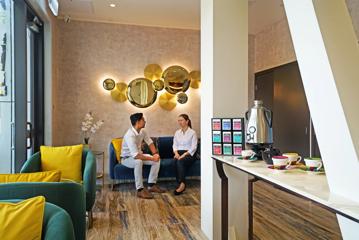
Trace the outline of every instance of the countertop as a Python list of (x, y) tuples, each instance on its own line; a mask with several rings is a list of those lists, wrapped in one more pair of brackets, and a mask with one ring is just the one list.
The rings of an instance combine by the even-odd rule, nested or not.
[(355, 202), (334, 194), (330, 192), (327, 180), (325, 174), (308, 173), (299, 169), (288, 170), (286, 171), (269, 169), (264, 161), (247, 162), (249, 160), (240, 160), (235, 156), (212, 156), (213, 159), (224, 163), (270, 183), (278, 186), (288, 191), (306, 198), (318, 203), (337, 213), (354, 221), (359, 222), (359, 202)]

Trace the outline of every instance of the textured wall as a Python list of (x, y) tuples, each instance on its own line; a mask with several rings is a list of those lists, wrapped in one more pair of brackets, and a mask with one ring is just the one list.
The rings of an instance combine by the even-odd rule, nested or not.
[(173, 135), (177, 127), (177, 116), (181, 113), (188, 113), (192, 119), (194, 129), (199, 133), (200, 119), (200, 90), (189, 89), (189, 102), (184, 105), (179, 105), (172, 111), (168, 112), (159, 107), (158, 102), (146, 109), (140, 109), (133, 106), (128, 102), (120, 103), (113, 101), (108, 92), (102, 88), (102, 81), (107, 77), (111, 77), (117, 81), (124, 81), (128, 83), (132, 79), (143, 76), (143, 68), (150, 63), (158, 63), (164, 68), (170, 65), (177, 64), (184, 66), (189, 70), (200, 70), (200, 31), (135, 26), (115, 24), (94, 23), (74, 21), (68, 24), (61, 21), (58, 25), (59, 36), (58, 47), (59, 58), (58, 63), (59, 82), (57, 86), (56, 125), (53, 132), (57, 138), (55, 145), (75, 144), (82, 141), (80, 126), (82, 119), (86, 112), (92, 111), (97, 118), (103, 119), (105, 123), (101, 129), (90, 142), (95, 150), (107, 150), (108, 145), (112, 138), (122, 136), (130, 125), (129, 114), (136, 112), (144, 112), (147, 120), (147, 129), (151, 136), (162, 136)]
[[(278, 66), (291, 62), (295, 61), (296, 59), (288, 24), (286, 17), (255, 35), (255, 64), (254, 71), (258, 72)], [(352, 19), (354, 29), (355, 29), (358, 40), (359, 40), (359, 0), (346, 0), (347, 6)]]

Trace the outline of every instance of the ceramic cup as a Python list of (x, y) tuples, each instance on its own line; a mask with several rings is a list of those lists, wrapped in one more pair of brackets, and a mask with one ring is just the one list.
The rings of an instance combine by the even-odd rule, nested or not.
[(279, 168), (288, 167), (290, 164), (289, 158), (285, 156), (274, 156), (272, 157), (273, 165), (274, 167)]
[(302, 159), (301, 155), (300, 157), (298, 153), (285, 153), (282, 155), (288, 157), (289, 160), (291, 165), (294, 165), (299, 164)]
[(323, 164), (321, 158), (304, 158), (305, 164), (307, 168), (311, 170), (314, 169), (317, 171), (319, 171), (323, 166)]
[(242, 150), (241, 154), (244, 160), (245, 159), (249, 159), (253, 157), (255, 156), (253, 155), (257, 154), (252, 150)]

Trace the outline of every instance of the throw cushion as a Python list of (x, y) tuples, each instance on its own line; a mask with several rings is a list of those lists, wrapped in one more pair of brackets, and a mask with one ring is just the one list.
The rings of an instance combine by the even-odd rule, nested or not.
[(61, 171), (57, 170), (53, 171), (49, 171), (41, 172), (30, 173), (10, 174), (0, 174), (0, 183), (21, 182), (59, 182), (61, 179)]
[(81, 182), (82, 178), (82, 169), (81, 171), (82, 163), (82, 157), (83, 145), (77, 145), (73, 146), (56, 147), (44, 146), (40, 146), (41, 160), (41, 166), (43, 171), (60, 170), (62, 175), (62, 179), (69, 179), (77, 182)]
[(0, 228), (0, 239), (5, 240), (22, 239), (26, 239), (41, 240), (42, 228), (44, 214), (45, 202), (45, 198), (42, 196), (32, 198), (28, 199), (21, 202), (15, 203), (0, 202), (0, 217), (1, 221)]
[(122, 146), (123, 138), (114, 138), (116, 139), (112, 139), (112, 141), (111, 141), (114, 148), (116, 157), (118, 162), (120, 163), (121, 161), (121, 156)]

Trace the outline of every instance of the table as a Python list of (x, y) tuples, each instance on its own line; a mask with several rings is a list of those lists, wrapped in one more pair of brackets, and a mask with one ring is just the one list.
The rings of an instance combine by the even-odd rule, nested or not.
[(228, 179), (224, 171), (223, 166), (224, 164), (246, 173), (251, 176), (248, 182), (248, 214), (249, 220), (248, 239), (253, 239), (253, 183), (259, 180), (266, 182), (284, 191), (302, 198), (308, 200), (312, 201), (318, 204), (322, 207), (334, 213), (359, 223), (359, 203), (339, 196), (330, 192), (326, 177), (323, 173), (319, 175), (305, 172), (300, 170), (292, 170), (285, 172), (281, 172), (267, 168), (267, 166), (263, 161), (249, 162), (245, 160), (240, 160), (235, 156), (212, 156), (212, 158), (215, 162), (218, 174), (221, 180), (221, 236), (222, 240), (228, 240)]
[(97, 179), (102, 178), (102, 187), (104, 187), (105, 173), (104, 175), (105, 156), (104, 151), (92, 151), (96, 159), (96, 165), (97, 163), (97, 158), (98, 156), (102, 156), (102, 172), (96, 175)]

